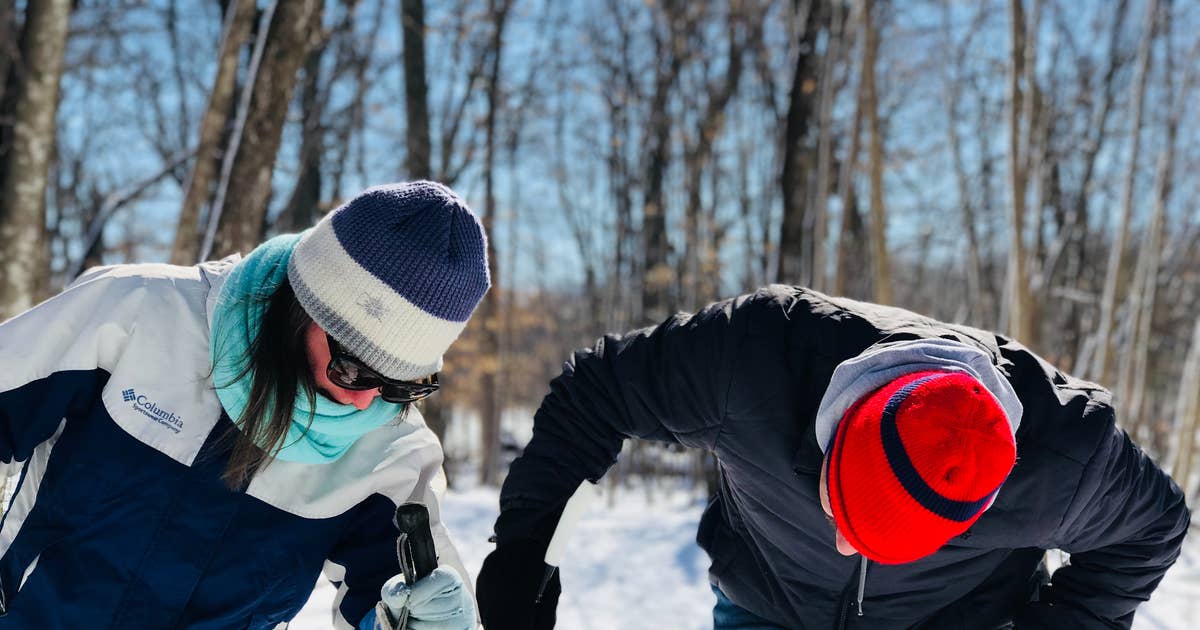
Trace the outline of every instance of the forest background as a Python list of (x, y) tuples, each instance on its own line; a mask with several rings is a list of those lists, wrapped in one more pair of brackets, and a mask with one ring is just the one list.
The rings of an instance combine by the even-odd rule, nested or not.
[[(606, 332), (630, 330), (775, 281), (892, 305), (1014, 336), (1065, 370), (1113, 389), (1121, 425), (1196, 498), (1196, 438), (1200, 409), (1200, 97), (1200, 3), (1165, 0), (709, 0), (0, 0), (0, 321), (54, 294), (92, 265), (149, 261), (189, 264), (249, 250), (270, 235), (304, 228), (367, 185), (429, 177), (456, 188), (482, 217), (488, 232), (494, 288), (446, 361), (442, 390), (422, 411), (447, 442), (452, 477), (496, 485), (528, 434), (530, 415), (570, 352)], [(702, 487), (711, 463), (703, 455), (644, 445), (631, 446), (609, 479), (676, 478)]]

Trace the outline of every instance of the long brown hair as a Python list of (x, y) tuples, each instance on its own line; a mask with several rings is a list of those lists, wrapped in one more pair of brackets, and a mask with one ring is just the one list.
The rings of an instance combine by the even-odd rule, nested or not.
[(296, 299), (290, 283), (285, 279), (269, 298), (256, 335), (248, 347), (243, 366), (235, 380), (250, 376), (251, 384), (246, 408), (230, 431), (234, 446), (222, 478), (230, 489), (243, 488), (259, 468), (270, 461), (282, 448), (293, 419), (297, 394), (302, 389), (307, 397), (310, 410), (315, 408), (317, 386), (309, 364), (305, 333), (312, 320)]

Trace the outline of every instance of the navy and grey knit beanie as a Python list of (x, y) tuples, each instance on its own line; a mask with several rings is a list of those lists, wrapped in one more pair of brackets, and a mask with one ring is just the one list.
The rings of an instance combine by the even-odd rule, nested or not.
[(490, 285), (485, 234), (477, 217), (457, 194), (444, 185), (429, 180), (371, 187), (324, 217), (299, 240), (288, 264), (288, 278), (301, 305), (317, 324), (358, 358), (390, 379), (412, 380), (440, 370), (443, 354), (458, 336)]

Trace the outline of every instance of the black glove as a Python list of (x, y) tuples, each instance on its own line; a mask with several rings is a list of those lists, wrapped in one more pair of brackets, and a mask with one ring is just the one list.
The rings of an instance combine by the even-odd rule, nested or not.
[(546, 568), (544, 561), (545, 545), (531, 540), (522, 540), (507, 543), (497, 547), (484, 561), (477, 578), (476, 593), (480, 616), (485, 630), (552, 630), (556, 621), (556, 608), (561, 590), (561, 584), (557, 570), (547, 585), (539, 603), (534, 603)]

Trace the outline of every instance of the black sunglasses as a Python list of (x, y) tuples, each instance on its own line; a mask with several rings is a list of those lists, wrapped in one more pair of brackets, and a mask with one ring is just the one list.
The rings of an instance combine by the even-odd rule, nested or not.
[(326, 334), (331, 357), (327, 367), (327, 375), (331, 382), (340, 387), (351, 390), (362, 390), (379, 389), (382, 399), (392, 403), (411, 403), (423, 399), (438, 390), (439, 384), (437, 372), (419, 380), (407, 381), (396, 380), (385, 377), (349, 353), (328, 332)]

